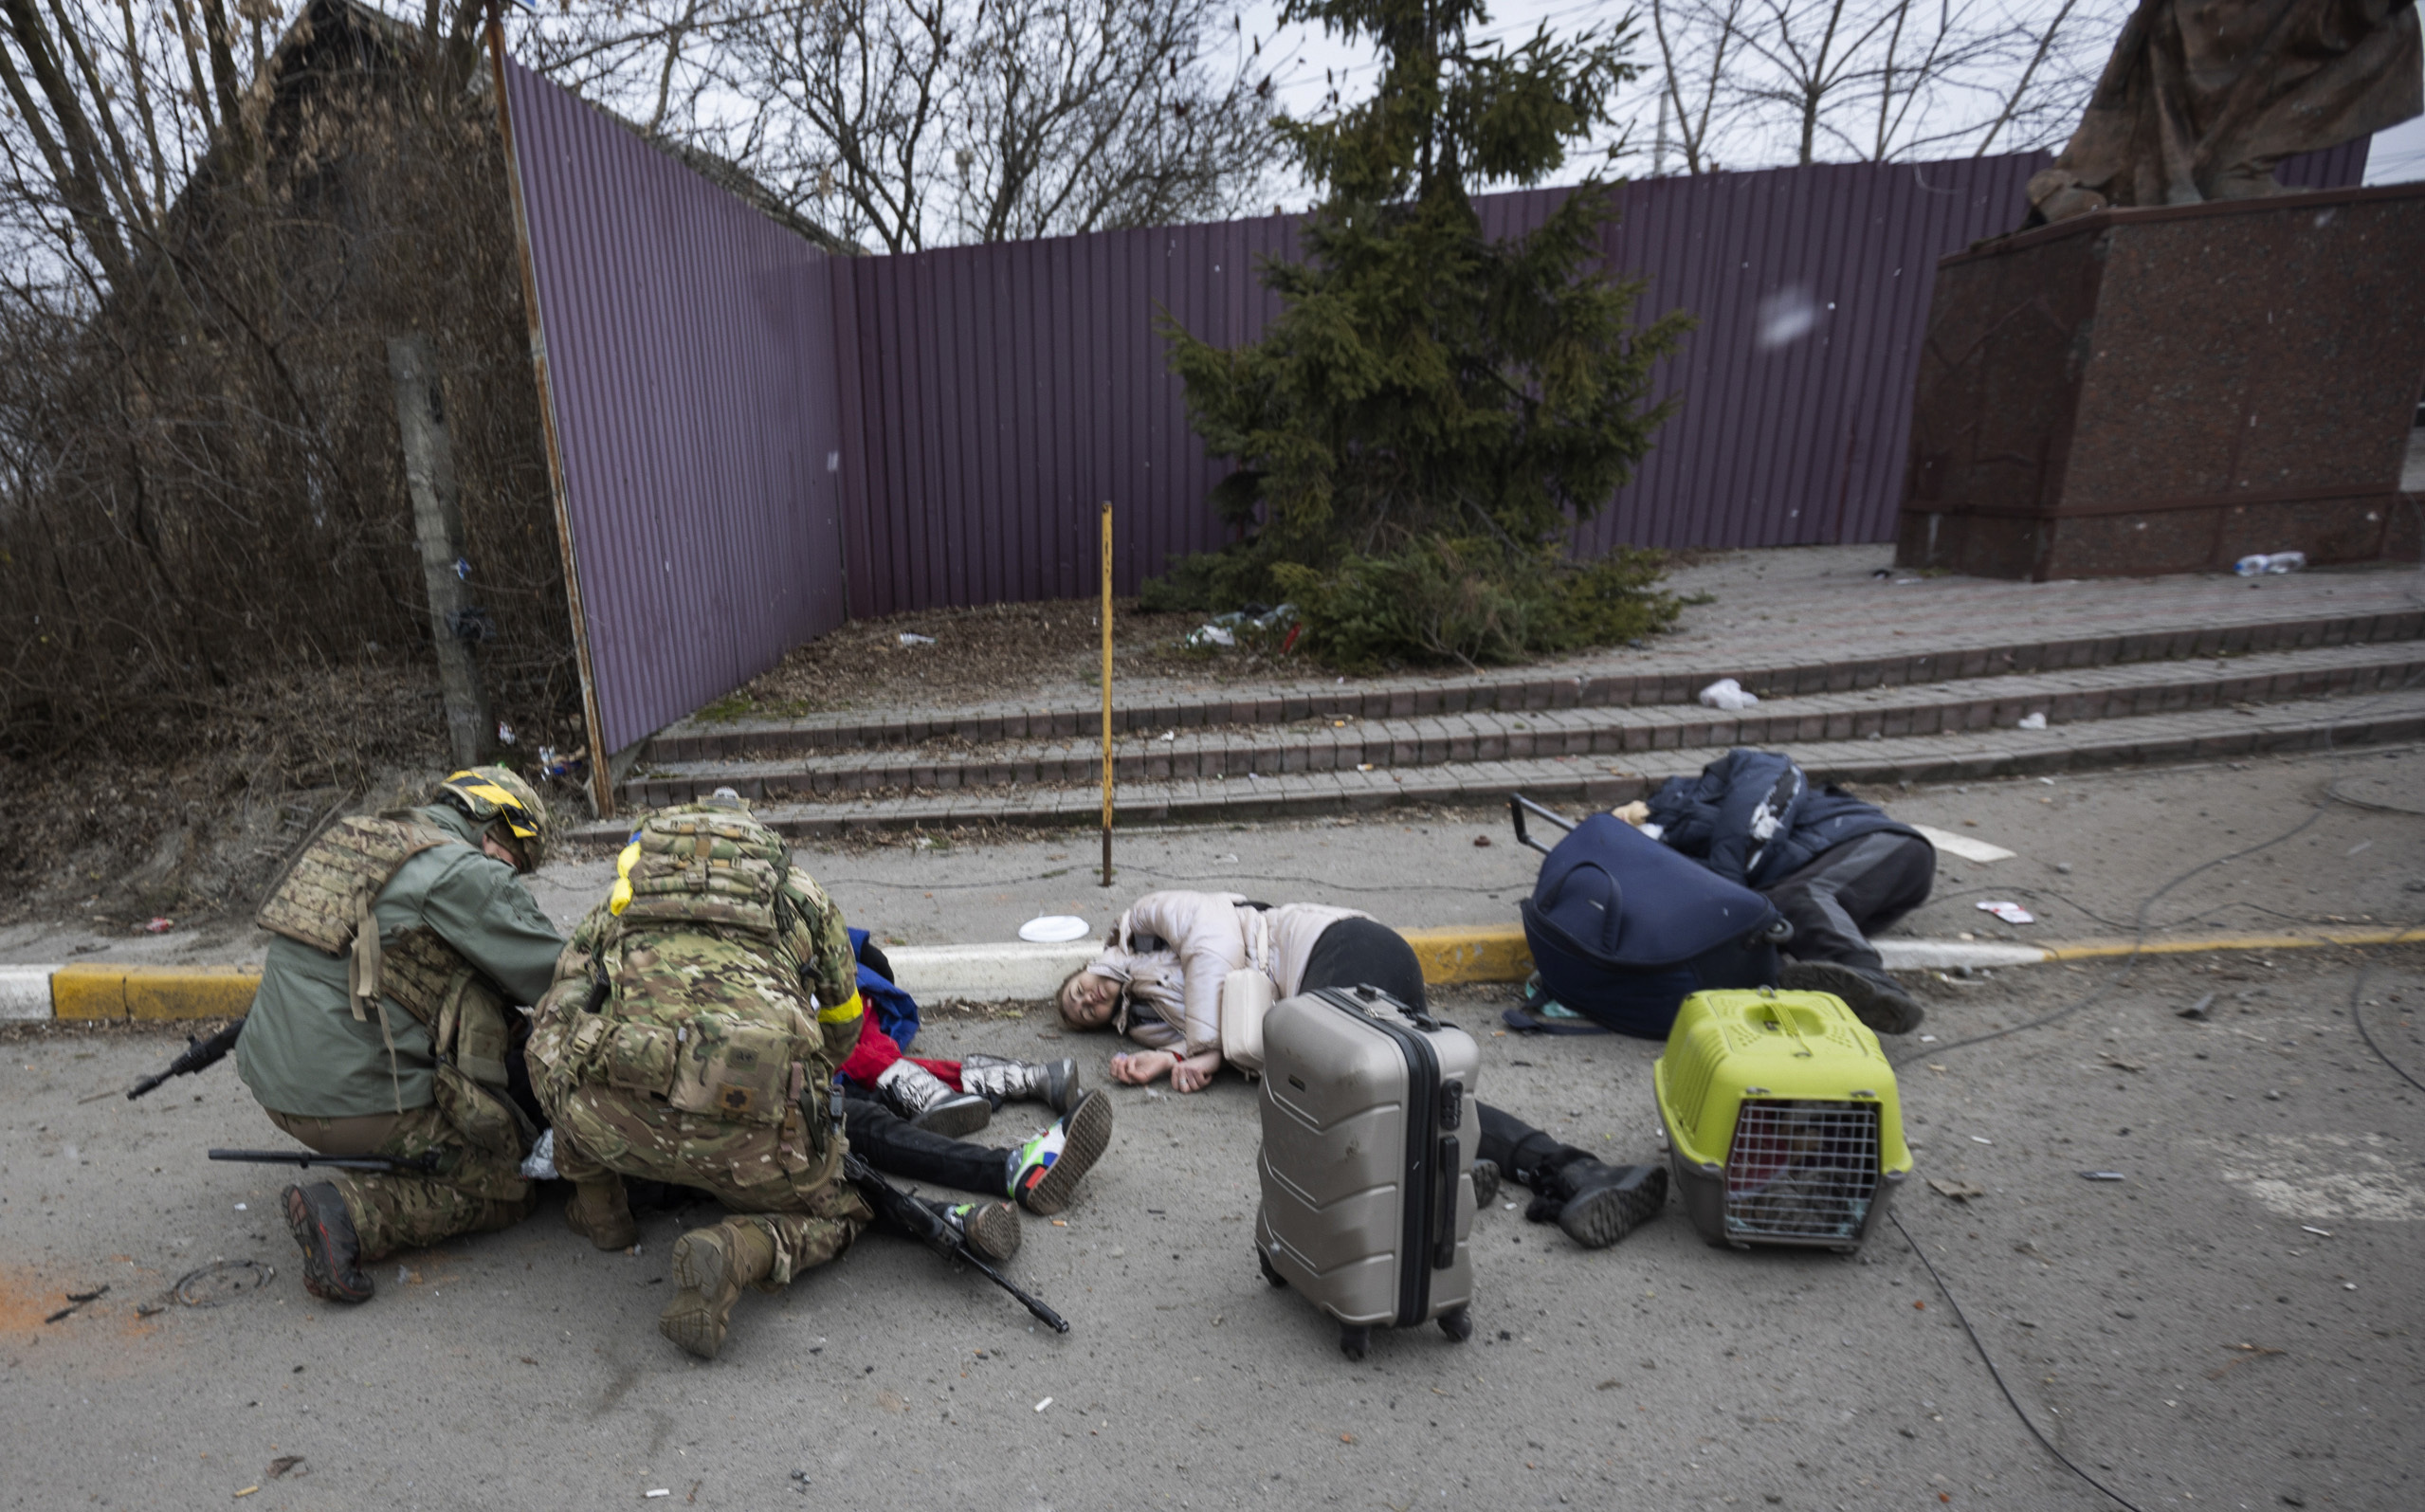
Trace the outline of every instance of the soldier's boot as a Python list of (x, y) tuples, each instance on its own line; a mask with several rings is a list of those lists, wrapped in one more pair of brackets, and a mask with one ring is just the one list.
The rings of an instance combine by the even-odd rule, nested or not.
[(564, 1211), (568, 1227), (602, 1250), (628, 1249), (638, 1242), (638, 1230), (630, 1209), (627, 1189), (620, 1175), (610, 1171), (598, 1176), (574, 1180), (574, 1193)]
[(1665, 1208), (1668, 1175), (1663, 1164), (1612, 1167), (1585, 1155), (1559, 1164), (1532, 1182), (1536, 1194), (1525, 1215), (1534, 1222), (1555, 1222), (1574, 1242), (1586, 1248), (1605, 1248), (1617, 1242)]
[(1099, 1089), (1084, 1093), (1061, 1120), (1024, 1144), (1008, 1152), (1009, 1193), (1028, 1211), (1047, 1217), (1067, 1208), (1080, 1180), (1107, 1148), (1113, 1119), (1112, 1102)]
[(663, 1336), (694, 1356), (713, 1359), (727, 1338), (732, 1310), (743, 1288), (765, 1278), (774, 1268), (773, 1239), (756, 1223), (729, 1221), (687, 1232), (675, 1242), (670, 1267), (680, 1290), (662, 1312), (658, 1328)]
[(289, 1186), (283, 1192), (283, 1207), (292, 1233), (303, 1252), (304, 1283), (307, 1293), (330, 1302), (352, 1304), (367, 1302), (374, 1295), (374, 1281), (359, 1267), (359, 1242), (354, 1223), (336, 1186), (321, 1181), (306, 1186)]
[(1883, 972), (1871, 972), (1834, 961), (1796, 961), (1781, 969), (1778, 985), (1787, 990), (1819, 992), (1838, 996), (1858, 1020), (1877, 1033), (1905, 1034), (1916, 1029), (1924, 1019), (1924, 1010), (1902, 987)]
[(993, 1103), (1024, 1099), (1041, 1101), (1060, 1114), (1067, 1114), (1085, 1092), (1076, 1061), (1067, 1058), (1041, 1064), (1024, 1063), (989, 1055), (972, 1055), (961, 1059), (961, 1083), (966, 1091), (985, 1096)]
[(968, 1243), (969, 1248), (989, 1261), (998, 1262), (1010, 1260), (1019, 1249), (1022, 1235), (1016, 1208), (1008, 1201), (947, 1203), (922, 1197), (912, 1197), (939, 1217), (947, 1228)]
[(931, 1071), (905, 1057), (894, 1063), (876, 1078), (875, 1090), (901, 1118), (917, 1127), (955, 1139), (980, 1131), (989, 1123), (994, 1105), (983, 1096), (956, 1091)]

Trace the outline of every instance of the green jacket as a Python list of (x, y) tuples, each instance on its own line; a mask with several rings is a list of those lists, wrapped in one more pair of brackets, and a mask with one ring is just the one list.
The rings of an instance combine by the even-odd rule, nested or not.
[[(429, 1031), (396, 1003), (384, 1001), (400, 1073), (392, 1077), (387, 1041), (376, 1018), (357, 1023), (349, 1009), (347, 959), (275, 935), (268, 945), (263, 979), (234, 1053), (240, 1076), (264, 1106), (289, 1115), (321, 1118), (371, 1116), (428, 1105), (433, 1101)], [(373, 905), (384, 944), (426, 924), (501, 989), (509, 1004), (535, 1004), (551, 981), (563, 940), (509, 865), (480, 851), (478, 825), (449, 806), (413, 810), (413, 820), (461, 837), (464, 844), (439, 846), (410, 857), (379, 893)]]

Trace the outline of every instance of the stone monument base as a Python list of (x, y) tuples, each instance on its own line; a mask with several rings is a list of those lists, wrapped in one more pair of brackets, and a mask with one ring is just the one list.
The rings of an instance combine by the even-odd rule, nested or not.
[(2035, 580), (2210, 571), (2254, 553), (2303, 551), (2313, 565), (2418, 557), (2425, 500), (2402, 487), (2425, 369), (2425, 184), (2183, 207), (2106, 210), (1990, 242), (1940, 263), (1917, 388), (1896, 558), (1899, 566)]

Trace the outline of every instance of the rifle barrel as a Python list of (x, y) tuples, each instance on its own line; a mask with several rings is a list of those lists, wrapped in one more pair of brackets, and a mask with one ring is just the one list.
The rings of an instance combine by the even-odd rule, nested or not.
[(924, 1240), (932, 1236), (947, 1239), (951, 1255), (965, 1262), (1019, 1302), (1030, 1314), (1061, 1335), (1068, 1332), (1071, 1326), (1059, 1313), (1005, 1277), (972, 1248), (964, 1238), (948, 1230), (918, 1203), (855, 1154), (845, 1153), (844, 1169), (846, 1178), (866, 1191), (873, 1201), (913, 1234)]
[(209, 1160), (284, 1165), (307, 1168), (313, 1166), (388, 1173), (419, 1173), (433, 1170), (437, 1162), (434, 1152), (410, 1158), (371, 1155), (348, 1157), (331, 1156), (310, 1151), (272, 1151), (211, 1148), (207, 1153)]

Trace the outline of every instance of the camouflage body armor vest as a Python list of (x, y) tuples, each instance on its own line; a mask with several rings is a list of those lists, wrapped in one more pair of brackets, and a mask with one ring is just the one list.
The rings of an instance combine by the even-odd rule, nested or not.
[(383, 943), (374, 911), (374, 901), (407, 862), (428, 849), (466, 844), (451, 832), (417, 822), (408, 812), (340, 819), (307, 847), (255, 917), (258, 926), (324, 953), (347, 957), (349, 1006), (357, 1023), (377, 1014), (393, 1066), (395, 1047), (381, 998), (394, 1001), (428, 1030), (436, 1059), (432, 1091), (439, 1107), (475, 1144), (519, 1157), (537, 1135), (510, 1100), (483, 1092), (469, 1083), (503, 1089), (507, 1084), (508, 1029), (503, 993), (432, 929), (425, 925), (406, 931), (391, 943)]
[(745, 812), (702, 805), (661, 811), (646, 819), (619, 859), (614, 895), (584, 920), (558, 963), (556, 983), (540, 1006), (529, 1055), (560, 1091), (599, 1086), (680, 1112), (742, 1125), (781, 1125), (785, 1143), (803, 1141), (819, 1160), (839, 1159), (830, 1086), (834, 1068), (856, 1042), (860, 1003), (818, 1004), (810, 984), (817, 930), (833, 910), (815, 882), (793, 867), (782, 838)]

